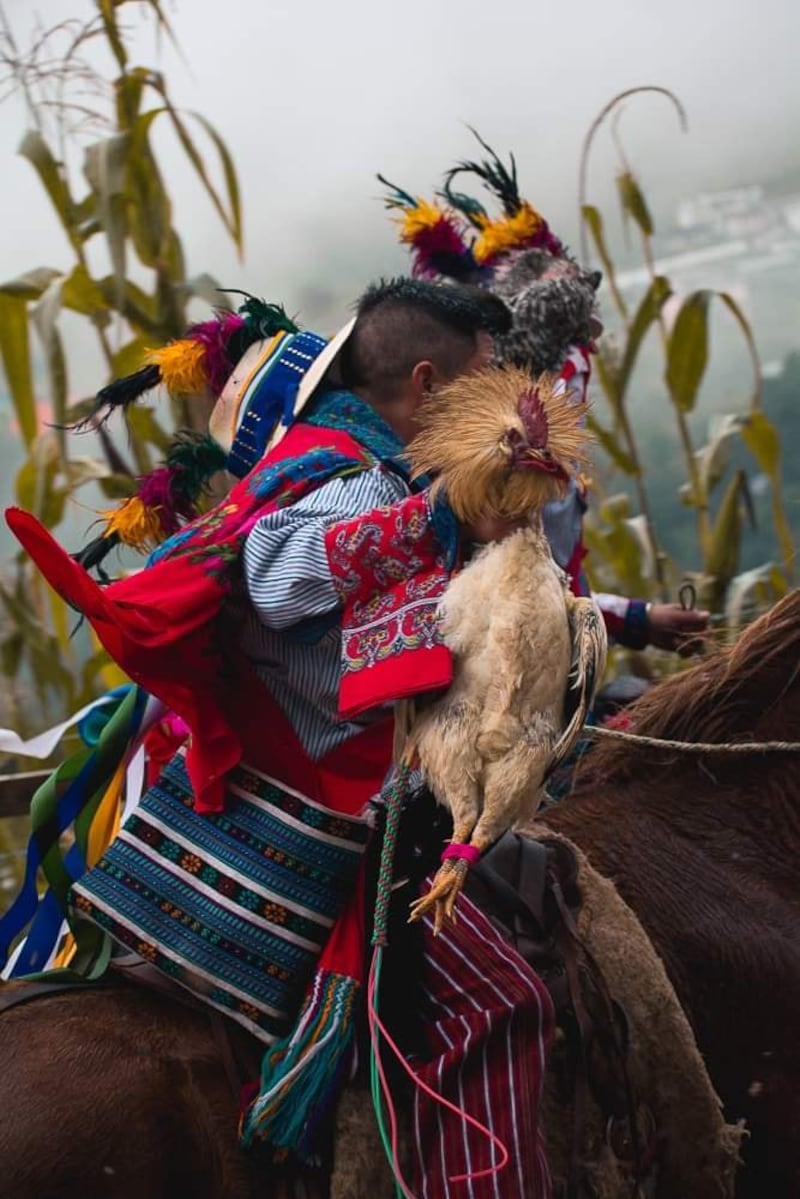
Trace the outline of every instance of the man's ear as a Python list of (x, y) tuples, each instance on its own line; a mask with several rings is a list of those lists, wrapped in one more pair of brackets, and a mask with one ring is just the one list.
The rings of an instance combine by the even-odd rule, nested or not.
[(411, 382), (415, 395), (421, 399), (430, 394), (438, 379), (439, 373), (433, 363), (428, 360), (422, 360), (415, 365), (411, 373)]

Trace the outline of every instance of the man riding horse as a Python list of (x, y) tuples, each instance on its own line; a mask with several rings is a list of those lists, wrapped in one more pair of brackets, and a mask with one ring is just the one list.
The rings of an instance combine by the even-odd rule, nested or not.
[[(221, 505), (165, 543), (143, 573), (100, 589), (26, 513), (10, 513), (11, 526), (55, 588), (87, 617), (123, 669), (184, 722), (190, 740), (144, 797), (101, 862), (73, 890), (77, 912), (241, 1023), (267, 1044), (260, 1091), (245, 1116), (242, 1136), (308, 1157), (351, 1039), (363, 958), (363, 852), (370, 834), (365, 805), (379, 792), (391, 761), (392, 699), (446, 685), (450, 658), (433, 631), (436, 601), (463, 539), (485, 538), (487, 529), (460, 530), (410, 482), (400, 454), (414, 427), (414, 413), (436, 386), (489, 361), (493, 336), (510, 325), (503, 303), (481, 293), (401, 279), (366, 292), (346, 343), (335, 346), (336, 386), (320, 386), (277, 444), (261, 460), (249, 441), (252, 418), (292, 361), (292, 334), (281, 332), (257, 350), (259, 362), (242, 380), (230, 461), (253, 452), (252, 469)], [(424, 924), (426, 1059), (420, 1070), (452, 1104), (480, 1117), (511, 1154), (502, 1188), (510, 1196), (548, 1195), (549, 1183), (537, 1126), (544, 1057), (552, 1030), (552, 1005), (543, 985), (476, 908), (465, 901), (458, 925), (435, 939)], [(384, 529), (374, 578), (399, 580), (388, 624), (396, 634), (371, 668), (342, 677), (340, 607), (330, 556), (337, 528), (356, 519)], [(457, 1124), (440, 1137), (421, 1106), (417, 1193), (433, 1198), (449, 1194), (449, 1177), (472, 1174), (474, 1196), (494, 1194), (494, 1175), (485, 1170), (483, 1140)], [(342, 721), (340, 695), (346, 684), (353, 690), (352, 717)], [(425, 600), (413, 591), (422, 578), (429, 584)], [(226, 587), (236, 570), (242, 586)]]
[[(75, 911), (244, 1026), (267, 1045), (259, 1093), (244, 1115), (243, 1142), (264, 1141), (307, 1158), (317, 1152), (317, 1135), (350, 1047), (364, 959), (363, 915), (369, 802), (379, 793), (391, 761), (393, 700), (447, 686), (449, 655), (435, 637), (435, 614), (442, 583), (460, 560), (463, 545), (498, 538), (504, 531), (490, 517), (462, 530), (410, 480), (401, 452), (415, 431), (414, 414), (436, 387), (489, 361), (494, 336), (507, 359), (515, 338), (506, 306), (487, 291), (401, 279), (366, 292), (350, 328), (328, 348), (312, 334), (251, 322), (258, 333), (231, 378), (215, 418), (215, 431), (228, 450), (228, 466), (243, 479), (220, 506), (176, 532), (155, 554), (147, 571), (102, 590), (24, 513), (11, 514), (11, 526), (56, 589), (91, 621), (106, 648), (142, 690), (161, 700), (189, 740), (150, 788), (105, 856), (73, 889)], [(465, 900), (458, 925), (435, 939), (424, 922), (425, 981), (420, 999), (427, 1035), (417, 1076), (468, 1116), (478, 1114), (511, 1155), (500, 1184), (510, 1198), (549, 1195), (549, 1181), (538, 1129), (540, 1088), (552, 1025), (552, 1005), (543, 985), (474, 906)], [(331, 560), (337, 529), (354, 525), (378, 537), (379, 552), (370, 561), (375, 595), (390, 600), (383, 650), (342, 656), (341, 593), (335, 582), (349, 564)], [(459, 1123), (436, 1123), (419, 1101), (415, 1187), (427, 1199), (447, 1196), (451, 1177), (469, 1178), (474, 1199), (497, 1192), (483, 1141)], [(168, 347), (156, 364), (168, 386), (173, 366)], [(352, 566), (364, 570), (364, 555), (355, 536)]]

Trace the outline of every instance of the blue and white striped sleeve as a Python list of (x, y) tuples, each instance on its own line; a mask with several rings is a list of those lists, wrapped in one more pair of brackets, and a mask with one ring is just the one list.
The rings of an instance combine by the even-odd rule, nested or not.
[(262, 517), (247, 536), (243, 557), (244, 578), (249, 598), (262, 622), (273, 630), (285, 630), (298, 623), (336, 610), (340, 603), (330, 575), (324, 543), (324, 534), (329, 525), (402, 500), (410, 493), (398, 476), (377, 467), (357, 475), (332, 480), (287, 508), (277, 510)]

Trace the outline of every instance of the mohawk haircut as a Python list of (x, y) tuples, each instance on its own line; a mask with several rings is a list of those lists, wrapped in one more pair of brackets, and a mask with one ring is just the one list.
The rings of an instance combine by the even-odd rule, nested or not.
[(430, 360), (446, 378), (454, 378), (461, 372), (475, 351), (479, 332), (502, 337), (511, 327), (511, 313), (499, 297), (475, 287), (434, 283), (406, 277), (376, 282), (366, 290), (356, 305), (356, 322), (353, 333), (343, 348), (341, 371), (344, 385), (350, 388), (362, 386), (380, 387), (390, 394), (410, 375), (415, 365), (424, 360)]

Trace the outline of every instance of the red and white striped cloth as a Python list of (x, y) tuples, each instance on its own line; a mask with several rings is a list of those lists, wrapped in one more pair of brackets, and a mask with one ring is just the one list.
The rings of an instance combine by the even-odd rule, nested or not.
[(413, 1191), (421, 1199), (551, 1199), (551, 1183), (540, 1126), (541, 1102), (546, 1062), (554, 1031), (554, 1014), (550, 996), (542, 982), (475, 906), (463, 895), (459, 898), (457, 923), (448, 923), (438, 938), (433, 936), (432, 918), (425, 917), (424, 1014), (429, 1057), (424, 1064), (415, 1063), (415, 1071), (426, 1084), (490, 1129), (506, 1147), (510, 1160), (501, 1170), (478, 1179), (450, 1182), (452, 1178), (485, 1170), (499, 1160), (499, 1152), (489, 1139), (417, 1090), (414, 1103)]

